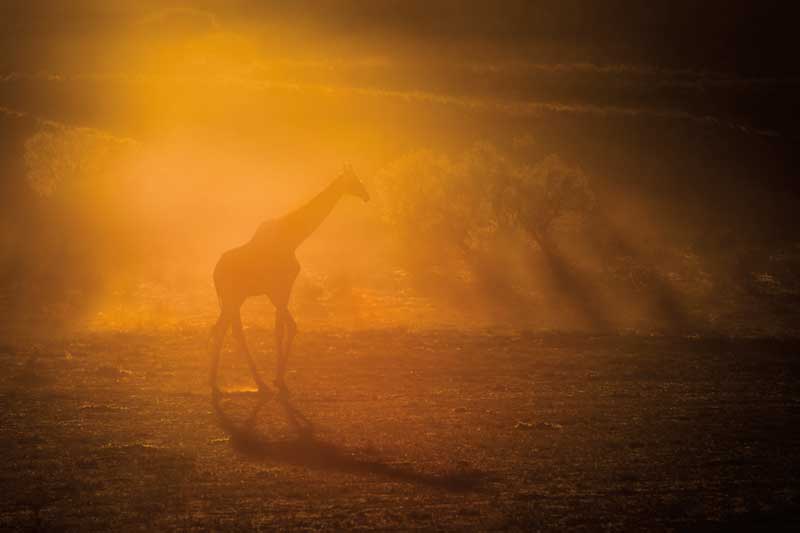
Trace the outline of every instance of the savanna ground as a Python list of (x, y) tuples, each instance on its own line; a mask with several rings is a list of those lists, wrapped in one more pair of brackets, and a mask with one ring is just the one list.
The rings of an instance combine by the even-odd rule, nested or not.
[[(800, 441), (798, 437), (800, 342), (788, 340), (726, 339), (445, 330), (415, 331), (399, 329), (300, 332), (291, 364), (289, 401), (257, 396), (243, 361), (227, 346), (222, 371), (227, 392), (214, 404), (206, 387), (205, 328), (195, 327), (159, 333), (94, 333), (38, 344), (9, 344), (0, 349), (0, 447), (0, 529), (94, 530), (291, 529), (317, 530), (384, 529), (651, 530), (797, 528), (799, 520)], [(249, 329), (250, 344), (262, 367), (272, 372), (272, 331)]]

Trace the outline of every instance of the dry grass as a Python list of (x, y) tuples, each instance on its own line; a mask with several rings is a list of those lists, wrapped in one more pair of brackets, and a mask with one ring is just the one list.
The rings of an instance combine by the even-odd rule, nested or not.
[[(798, 527), (800, 443), (796, 433), (800, 403), (798, 343), (793, 341), (700, 339), (445, 331), (411, 332), (397, 329), (354, 332), (307, 332), (299, 335), (289, 381), (293, 396), (287, 401), (255, 395), (242, 360), (226, 351), (222, 372), (229, 392), (213, 403), (203, 382), (207, 374), (203, 330), (150, 334), (96, 334), (33, 346), (0, 347), (0, 446), (0, 529), (132, 530), (199, 529), (377, 529), (664, 530)], [(271, 330), (247, 332), (263, 367), (272, 370)]]

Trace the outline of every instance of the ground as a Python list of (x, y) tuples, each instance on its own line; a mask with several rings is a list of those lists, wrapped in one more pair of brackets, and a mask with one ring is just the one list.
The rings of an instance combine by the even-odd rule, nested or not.
[[(800, 447), (797, 425), (800, 408), (800, 342), (790, 340), (689, 338), (447, 330), (306, 331), (299, 334), (288, 380), (292, 393), (288, 400), (256, 394), (243, 361), (227, 347), (221, 368), (226, 393), (214, 403), (206, 386), (205, 329), (192, 328), (158, 333), (92, 333), (36, 345), (17, 342), (0, 347), (0, 446), (0, 529), (133, 530), (251, 529), (596, 530), (778, 529), (799, 527)], [(272, 374), (272, 331), (256, 328), (246, 331), (262, 368)]]

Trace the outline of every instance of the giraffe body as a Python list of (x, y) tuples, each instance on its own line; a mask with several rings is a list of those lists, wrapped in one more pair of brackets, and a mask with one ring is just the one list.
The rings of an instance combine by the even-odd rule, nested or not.
[(214, 281), (221, 307), (232, 306), (240, 306), (247, 297), (267, 295), (277, 308), (286, 306), (294, 282), (301, 269), (293, 249), (281, 242), (278, 228), (280, 221), (266, 221), (248, 243), (224, 252), (214, 269)]

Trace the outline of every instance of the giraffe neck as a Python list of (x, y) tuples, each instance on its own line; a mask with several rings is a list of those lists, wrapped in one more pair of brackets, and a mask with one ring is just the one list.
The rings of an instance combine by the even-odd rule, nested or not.
[(283, 217), (286, 223), (288, 243), (294, 250), (307, 239), (320, 225), (327, 217), (343, 194), (337, 178), (321, 192), (305, 205)]

